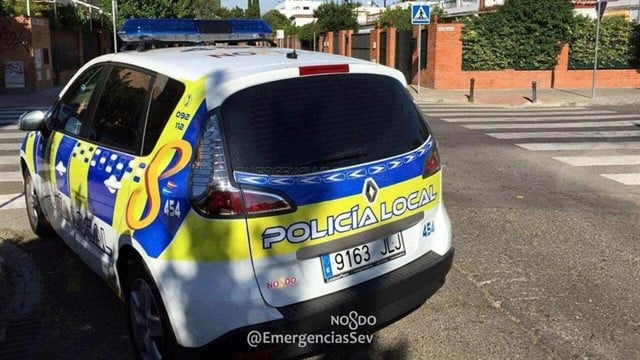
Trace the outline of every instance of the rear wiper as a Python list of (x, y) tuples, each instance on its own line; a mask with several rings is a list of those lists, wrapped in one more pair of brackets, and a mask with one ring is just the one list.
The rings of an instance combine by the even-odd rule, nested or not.
[(363, 148), (356, 148), (328, 154), (322, 157), (322, 158), (310, 161), (297, 165), (297, 167), (305, 167), (315, 165), (320, 165), (334, 162), (344, 160), (365, 156), (369, 153)]

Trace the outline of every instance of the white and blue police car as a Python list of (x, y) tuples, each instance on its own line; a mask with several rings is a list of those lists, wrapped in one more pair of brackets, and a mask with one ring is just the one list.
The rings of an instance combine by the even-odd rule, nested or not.
[[(129, 19), (118, 34), (131, 49), (94, 58), (77, 72), (47, 112), (30, 112), (20, 118), (20, 128), (28, 131), (21, 149), (21, 162), (30, 224), (37, 235), (56, 233), (124, 299), (136, 354), (145, 359), (174, 358), (186, 354), (235, 358), (266, 354), (275, 358), (296, 357), (318, 352), (344, 335), (367, 335), (413, 311), (442, 286), (453, 260), (450, 222), (443, 203), (442, 175), (436, 139), (406, 88), (405, 78), (399, 71), (371, 62), (328, 54), (266, 46), (272, 30), (261, 20), (222, 20)], [(305, 337), (305, 345), (286, 343), (291, 336)], [(252, 334), (280, 336), (255, 342)], [(343, 319), (358, 319), (356, 329)]]

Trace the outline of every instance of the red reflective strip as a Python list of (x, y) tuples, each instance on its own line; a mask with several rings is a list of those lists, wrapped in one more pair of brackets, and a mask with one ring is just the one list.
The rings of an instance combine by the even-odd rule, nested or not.
[(349, 73), (349, 64), (340, 64), (338, 65), (328, 65), (308, 66), (300, 67), (299, 72), (300, 76), (317, 75), (321, 74), (338, 73)]

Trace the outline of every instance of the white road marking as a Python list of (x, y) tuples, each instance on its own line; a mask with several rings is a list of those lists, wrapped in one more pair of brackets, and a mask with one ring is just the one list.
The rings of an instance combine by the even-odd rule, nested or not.
[(508, 124), (503, 124), (461, 125), (464, 127), (470, 129), (520, 129), (533, 128), (531, 129), (540, 128), (577, 128), (600, 127), (622, 127), (635, 125), (632, 121), (628, 120), (626, 121), (615, 121), (583, 122), (555, 123), (530, 123)]
[(601, 174), (601, 176), (605, 177), (623, 184), (626, 185), (640, 185), (640, 173), (621, 173), (617, 174)]
[(557, 157), (553, 157), (554, 159), (568, 164), (574, 166), (601, 166), (624, 165), (640, 165), (640, 155), (616, 155), (614, 156), (577, 156)]
[(613, 150), (636, 149), (640, 149), (640, 142), (574, 142), (572, 143), (530, 143), (514, 144), (517, 146), (534, 151), (550, 151), (573, 150)]
[(626, 137), (640, 136), (640, 130), (630, 130), (626, 131), (578, 131), (570, 132), (572, 131), (564, 132), (516, 132), (494, 133), (487, 133), (489, 136), (500, 139), (514, 139), (537, 138), (579, 138)]
[(22, 180), (22, 173), (19, 171), (6, 171), (4, 172), (0, 172), (0, 182), (21, 182)]
[(22, 193), (16, 194), (8, 194), (0, 195), (0, 210), (21, 209), (26, 207), (24, 197)]
[(540, 122), (570, 120), (606, 120), (621, 119), (640, 120), (640, 115), (634, 114), (614, 114), (610, 115), (589, 115), (573, 116), (551, 117), (472, 117), (464, 118), (466, 117), (454, 118), (442, 118), (443, 121), (454, 123), (466, 123), (481, 122), (485, 123), (494, 122), (527, 122), (536, 121)]
[(8, 132), (6, 133), (0, 133), (0, 139), (24, 139), (26, 132)]

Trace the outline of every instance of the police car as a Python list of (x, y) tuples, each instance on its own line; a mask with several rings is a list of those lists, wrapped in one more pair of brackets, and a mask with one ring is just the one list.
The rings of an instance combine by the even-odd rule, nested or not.
[[(36, 235), (57, 234), (124, 299), (134, 347), (142, 358), (171, 358), (185, 353), (233, 356), (262, 355), (285, 358), (318, 352), (342, 334), (369, 334), (416, 309), (442, 286), (453, 260), (450, 222), (443, 203), (442, 175), (436, 139), (408, 93), (403, 75), (394, 69), (366, 61), (322, 53), (261, 46), (272, 32), (266, 23), (256, 20), (151, 20), (129, 19), (118, 34), (131, 49), (95, 58), (80, 69), (47, 112), (30, 112), (20, 118), (20, 128), (28, 131), (20, 152), (29, 221)], [(250, 334), (325, 335), (302, 345), (288, 343), (286, 337), (250, 341)]]

